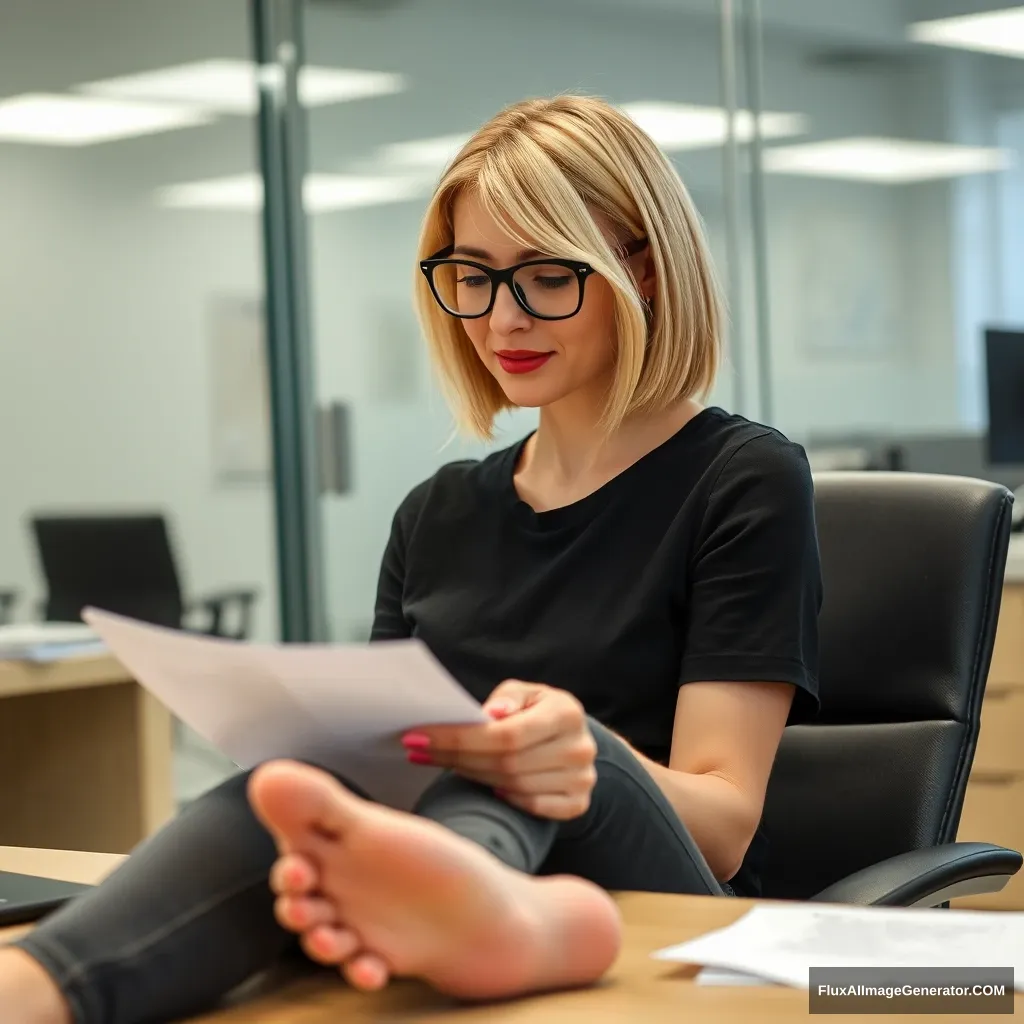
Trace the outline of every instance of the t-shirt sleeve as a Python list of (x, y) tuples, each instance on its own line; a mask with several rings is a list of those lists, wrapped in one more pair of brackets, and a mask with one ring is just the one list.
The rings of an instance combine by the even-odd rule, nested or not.
[(409, 493), (393, 516), (389, 537), (381, 560), (375, 604), (373, 624), (370, 641), (404, 639), (411, 636), (411, 629), (403, 611), (403, 597), (407, 555), (409, 539), (416, 524), (422, 504), (425, 485), (421, 483)]
[(773, 433), (759, 435), (743, 443), (726, 463), (713, 487), (691, 559), (685, 598), (684, 651), (679, 682), (709, 681), (789, 682), (798, 687), (789, 721), (807, 720), (818, 710), (818, 622), (822, 588), (811, 472), (803, 448)]

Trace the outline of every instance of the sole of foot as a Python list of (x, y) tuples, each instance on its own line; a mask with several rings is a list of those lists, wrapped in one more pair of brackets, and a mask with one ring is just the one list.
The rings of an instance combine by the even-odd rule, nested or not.
[(497, 999), (592, 984), (605, 973), (617, 957), (621, 941), (621, 923), (617, 907), (605, 891), (581, 879), (565, 876), (534, 878), (508, 868), (486, 850), (435, 823), (362, 800), (322, 770), (287, 760), (262, 765), (250, 776), (249, 797), (256, 814), (275, 839), (286, 869), (308, 865), (314, 874), (306, 891), (335, 908), (336, 922), (316, 925), (302, 936), (307, 953), (321, 939), (324, 954), (332, 953), (331, 943), (341, 935), (346, 976), (361, 988), (381, 988), (390, 976), (419, 978), (445, 994), (468, 1000)]

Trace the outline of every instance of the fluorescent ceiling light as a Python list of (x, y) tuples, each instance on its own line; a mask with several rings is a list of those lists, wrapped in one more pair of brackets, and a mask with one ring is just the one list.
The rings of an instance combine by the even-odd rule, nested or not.
[(380, 157), (385, 166), (431, 171), (439, 171), (448, 165), (471, 136), (467, 134), (452, 134), (443, 136), (413, 140), (390, 144), (381, 148)]
[[(705, 148), (723, 145), (728, 138), (728, 120), (724, 109), (654, 101), (644, 101), (624, 105), (623, 110), (663, 148), (672, 150)], [(391, 168), (413, 169), (437, 172), (447, 166), (471, 136), (467, 132), (400, 142), (384, 146), (378, 153), (382, 165)], [(806, 129), (806, 120), (802, 115), (782, 113), (764, 113), (759, 120), (764, 138), (781, 138), (802, 134)], [(754, 119), (749, 111), (738, 111), (735, 123), (736, 136), (742, 142), (748, 142), (753, 136)]]
[(1024, 58), (1024, 7), (1018, 7), (921, 22), (911, 25), (908, 31), (911, 39), (926, 43)]
[(43, 94), (25, 94), (0, 101), (0, 141), (68, 146), (79, 146), (105, 142), (209, 123), (209, 118), (201, 112), (174, 106), (141, 104), (81, 97)]
[[(622, 109), (665, 150), (683, 150), (723, 146), (728, 141), (728, 115), (723, 108), (656, 101), (640, 101), (624, 104)], [(762, 136), (767, 139), (790, 137), (804, 133), (806, 129), (806, 117), (793, 113), (763, 112), (758, 119)], [(735, 134), (738, 141), (745, 143), (753, 139), (755, 120), (751, 111), (741, 110), (736, 113), (734, 121)]]
[[(80, 91), (96, 95), (166, 102), (183, 102), (224, 113), (250, 115), (258, 109), (258, 84), (261, 80), (272, 84), (279, 79), (280, 69), (275, 64), (258, 68), (252, 61), (214, 60), (154, 70), (144, 73), (85, 84), (79, 87)], [(405, 88), (405, 80), (402, 75), (373, 71), (316, 67), (305, 67), (300, 70), (298, 81), (299, 100), (303, 105), (313, 107), (399, 92)]]
[(1007, 169), (1010, 164), (1009, 152), (996, 149), (885, 138), (859, 137), (804, 144), (768, 148), (764, 155), (764, 169), (772, 173), (855, 180), (887, 184), (897, 184)]
[[(409, 200), (423, 194), (426, 183), (420, 176), (392, 177), (310, 174), (304, 179), (303, 192), (305, 209), (309, 212), (327, 212)], [(261, 209), (263, 202), (263, 184), (258, 174), (240, 175), (168, 186), (158, 192), (158, 204), (166, 208), (251, 211)]]

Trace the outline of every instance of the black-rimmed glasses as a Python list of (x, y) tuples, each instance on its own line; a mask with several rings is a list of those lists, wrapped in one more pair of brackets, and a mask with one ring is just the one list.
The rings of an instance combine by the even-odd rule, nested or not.
[[(531, 317), (547, 320), (567, 319), (577, 314), (582, 306), (586, 279), (595, 271), (589, 263), (555, 258), (532, 259), (500, 270), (471, 260), (451, 257), (455, 246), (448, 246), (419, 264), (436, 300), (449, 315), (465, 319), (487, 316), (492, 310), (499, 285), (506, 284), (519, 306)], [(641, 252), (648, 244), (648, 238), (633, 239), (617, 250), (622, 258)]]

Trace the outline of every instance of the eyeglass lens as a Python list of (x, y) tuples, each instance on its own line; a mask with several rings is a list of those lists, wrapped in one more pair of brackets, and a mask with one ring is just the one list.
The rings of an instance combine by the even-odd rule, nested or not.
[[(534, 264), (518, 269), (513, 277), (513, 284), (518, 299), (528, 310), (542, 317), (570, 316), (578, 308), (580, 297), (580, 282), (576, 273), (569, 268), (553, 264)], [(494, 282), (478, 267), (458, 260), (436, 266), (433, 273), (433, 281), (442, 305), (449, 313), (466, 316), (476, 316), (485, 312), (491, 304)]]

